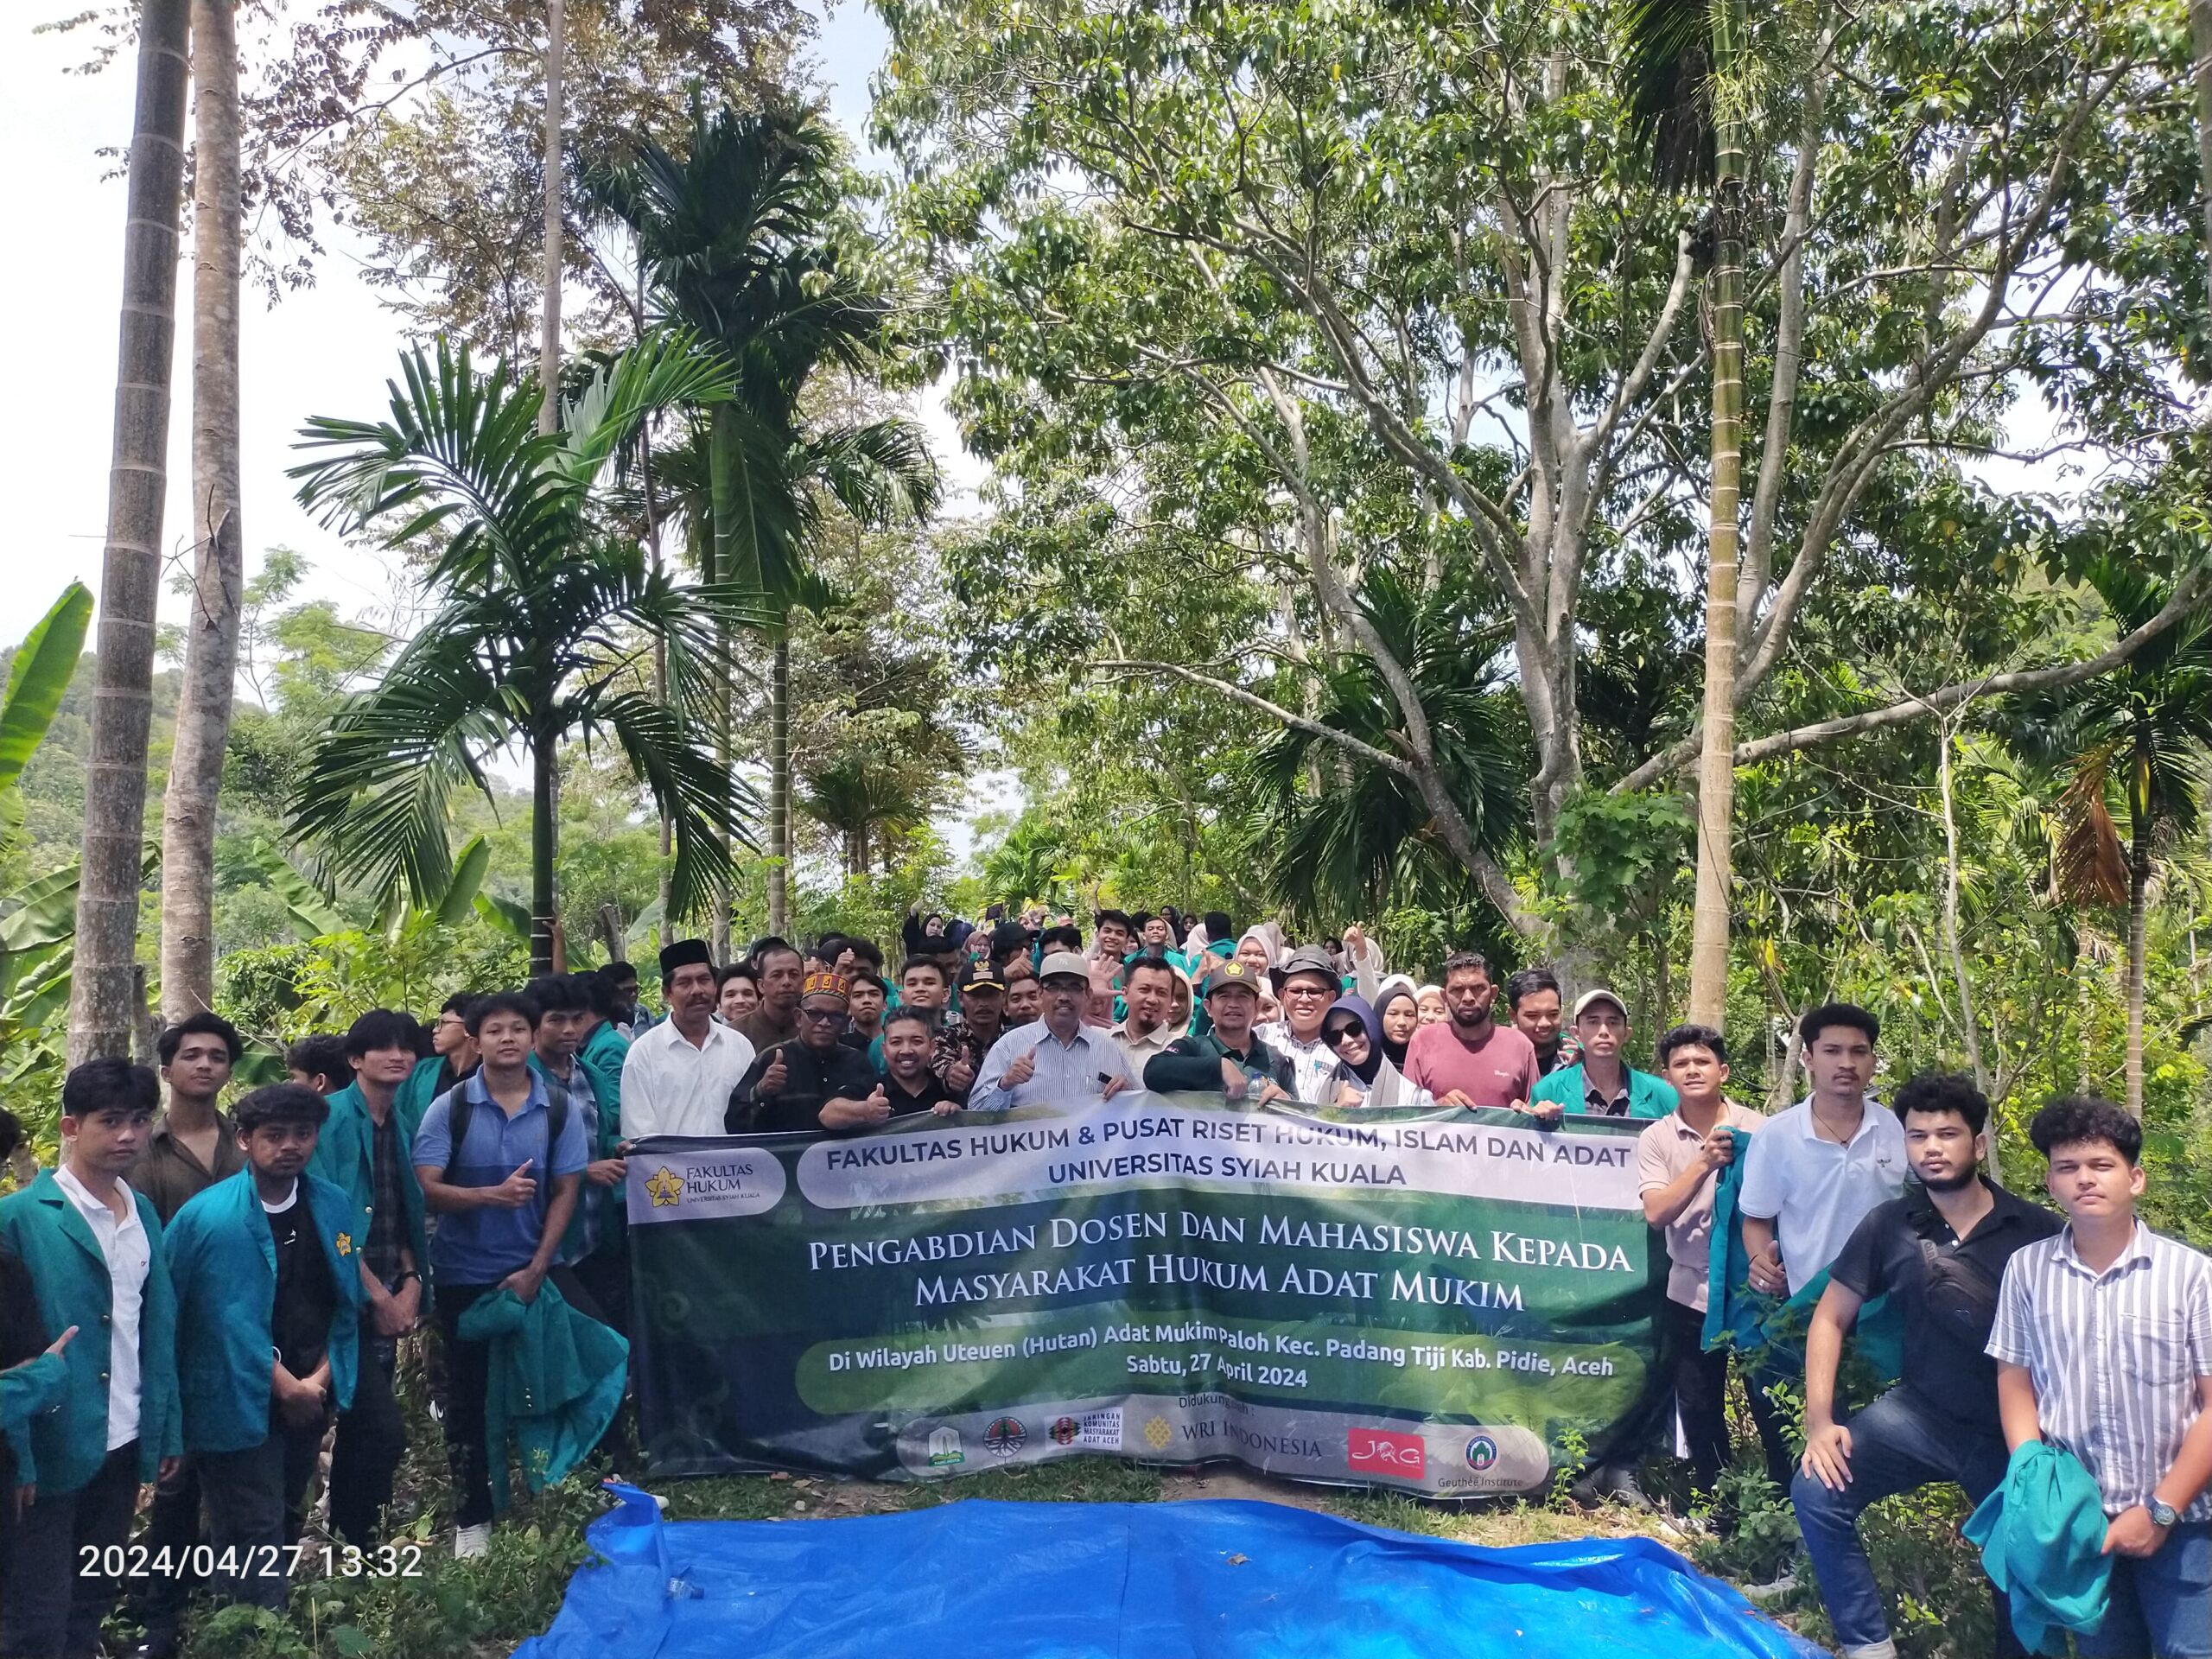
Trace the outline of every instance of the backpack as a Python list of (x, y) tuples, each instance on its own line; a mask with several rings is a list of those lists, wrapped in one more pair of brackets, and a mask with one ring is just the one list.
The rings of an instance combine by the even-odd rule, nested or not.
[[(451, 1096), (448, 1112), (449, 1153), (440, 1179), (450, 1185), (464, 1148), (474, 1104), (465, 1086), (456, 1086)], [(572, 1108), (569, 1086), (548, 1073), (532, 1071), (544, 1084), (548, 1096), (548, 1130), (544, 1160), (549, 1178), (550, 1160), (563, 1136)]]

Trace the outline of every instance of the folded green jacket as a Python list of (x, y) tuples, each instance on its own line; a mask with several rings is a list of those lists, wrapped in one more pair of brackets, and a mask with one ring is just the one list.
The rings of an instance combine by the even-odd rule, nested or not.
[(2015, 1633), (2030, 1652), (2064, 1653), (2063, 1630), (2092, 1631), (2101, 1626), (2107, 1607), (2111, 1560), (2101, 1552), (2107, 1526), (2099, 1485), (2070, 1452), (2033, 1440), (2012, 1451), (2004, 1482), (1979, 1505), (1962, 1529), (1966, 1538), (1981, 1548), (1985, 1569), (1992, 1582), (2007, 1596)]
[(589, 1454), (615, 1416), (626, 1386), (629, 1344), (617, 1332), (575, 1311), (548, 1281), (528, 1305), (505, 1287), (481, 1297), (461, 1317), (459, 1335), (490, 1344), (486, 1435), (495, 1508), (504, 1510), (509, 1502), (508, 1442), (513, 1438), (529, 1493), (557, 1483)]

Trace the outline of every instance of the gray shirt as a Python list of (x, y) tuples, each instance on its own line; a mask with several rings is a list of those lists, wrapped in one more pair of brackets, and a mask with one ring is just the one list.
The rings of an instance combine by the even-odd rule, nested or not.
[[(1078, 1027), (1071, 1042), (1062, 1044), (1041, 1019), (1002, 1034), (986, 1057), (969, 1096), (968, 1109), (980, 1111), (1004, 1110), (1017, 1106), (1102, 1097), (1105, 1083), (1117, 1078), (1126, 1084), (1133, 1082), (1127, 1059), (1109, 1031), (1085, 1026)], [(1019, 1057), (1035, 1050), (1034, 1069), (1027, 1081), (1008, 1087), (1002, 1083), (1006, 1073)]]

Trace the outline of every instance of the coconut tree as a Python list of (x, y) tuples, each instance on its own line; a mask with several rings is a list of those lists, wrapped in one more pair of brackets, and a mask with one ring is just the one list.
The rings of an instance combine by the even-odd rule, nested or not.
[(100, 589), (97, 676), (86, 786), (76, 967), (71, 995), (69, 1063), (130, 1052), (137, 1003), (134, 969), (143, 861), (144, 804), (164, 504), (191, 0), (141, 0), (138, 23), (138, 69), (134, 118), (127, 164), (120, 333), (106, 538)]
[(791, 801), (789, 620), (793, 609), (822, 596), (807, 560), (827, 491), (861, 519), (875, 523), (899, 511), (925, 514), (935, 505), (938, 480), (919, 432), (901, 419), (825, 426), (808, 419), (808, 391), (824, 370), (862, 373), (875, 365), (891, 308), (843, 245), (839, 222), (849, 185), (840, 140), (817, 108), (779, 99), (756, 111), (696, 108), (683, 157), (643, 138), (628, 156), (605, 159), (587, 175), (587, 188), (601, 212), (630, 228), (658, 306), (725, 354), (736, 369), (732, 396), (707, 408), (695, 480), (704, 483), (705, 535), (696, 538), (704, 580), (753, 588), (767, 596), (765, 637), (771, 649), (768, 922), (772, 931), (787, 930)]
[[(2139, 1116), (2143, 1102), (2143, 1045), (2149, 899), (2164, 854), (2199, 828), (2212, 753), (2212, 618), (2200, 613), (2163, 633), (2112, 672), (2068, 690), (2024, 702), (2012, 741), (2027, 752), (2065, 767), (2073, 781), (2060, 802), (2059, 880), (2071, 891), (2115, 897), (2124, 868), (2126, 924), (2126, 1000), (2127, 1013), (2126, 1105)], [(2158, 613), (2171, 595), (2171, 586), (2136, 549), (2106, 551), (2086, 563), (2081, 575), (2102, 601), (2113, 627), (2124, 636)]]
[(194, 112), (193, 346), (191, 416), (194, 556), (184, 668), (163, 807), (160, 981), (163, 1012), (172, 1021), (211, 1007), (213, 990), (213, 905), (216, 812), (234, 697), (244, 582), (239, 477), (239, 315), (242, 234), (238, 49), (234, 0), (193, 0), (192, 35)]
[[(344, 531), (378, 529), (387, 546), (435, 550), (426, 581), (439, 609), (370, 689), (343, 707), (308, 758), (294, 804), (292, 833), (327, 848), (339, 872), (381, 893), (403, 886), (421, 904), (451, 887), (448, 804), (456, 787), (487, 788), (485, 765), (495, 753), (520, 750), (532, 779), (531, 952), (533, 971), (550, 971), (554, 956), (556, 761), (563, 743), (613, 741), (674, 829), (671, 898), (677, 913), (696, 912), (726, 891), (749, 796), (696, 734), (712, 729), (719, 629), (768, 622), (747, 589), (681, 583), (649, 565), (639, 546), (601, 524), (594, 493), (623, 447), (652, 414), (727, 396), (730, 368), (679, 330), (652, 336), (612, 359), (563, 410), (555, 433), (535, 432), (541, 393), (532, 376), (512, 380), (504, 364), (485, 375), (445, 342), (406, 354), (385, 423), (316, 419), (304, 431), (302, 447), (324, 453), (295, 469), (302, 500)], [(652, 694), (653, 642), (667, 654), (668, 696)]]

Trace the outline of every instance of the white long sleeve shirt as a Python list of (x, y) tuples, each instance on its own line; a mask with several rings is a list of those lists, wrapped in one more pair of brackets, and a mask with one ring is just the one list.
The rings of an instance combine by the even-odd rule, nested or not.
[(755, 1058), (753, 1044), (732, 1027), (710, 1022), (703, 1044), (695, 1046), (670, 1019), (651, 1027), (632, 1039), (624, 1063), (620, 1096), (620, 1135), (626, 1141), (657, 1135), (718, 1136), (727, 1133), (726, 1115), (731, 1094)]

